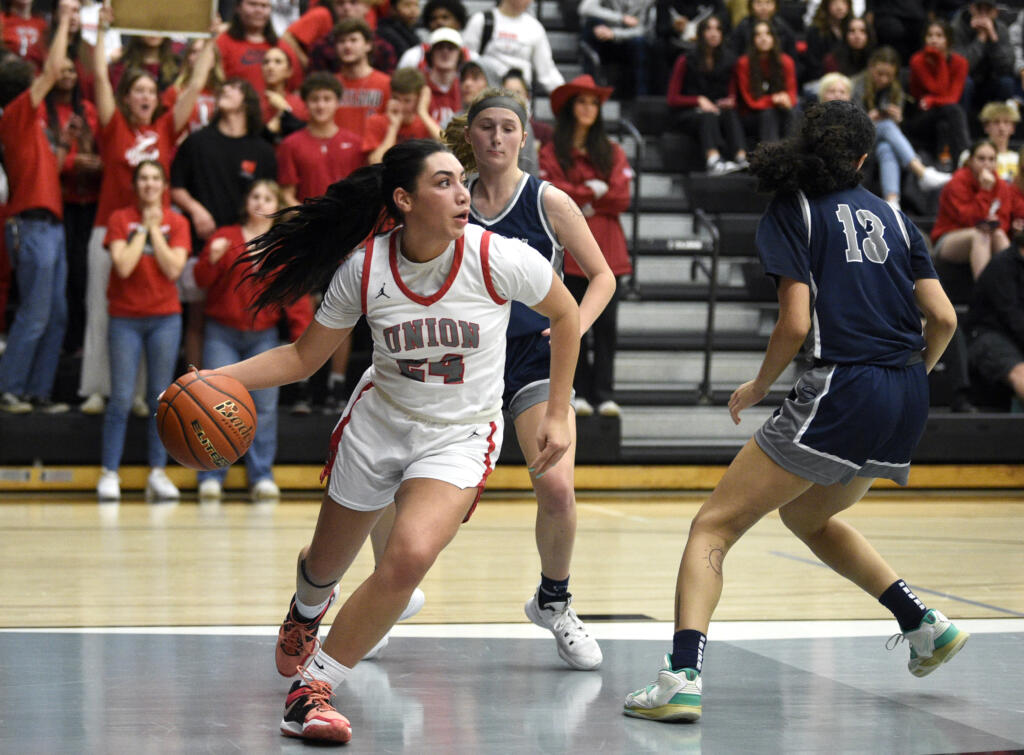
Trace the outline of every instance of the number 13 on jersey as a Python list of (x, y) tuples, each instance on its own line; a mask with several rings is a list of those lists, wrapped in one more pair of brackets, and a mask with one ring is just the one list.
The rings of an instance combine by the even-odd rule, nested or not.
[[(881, 264), (886, 261), (889, 249), (884, 237), (885, 226), (879, 217), (869, 210), (861, 208), (853, 212), (849, 204), (842, 203), (837, 206), (836, 215), (842, 225), (846, 241), (846, 262), (863, 262), (864, 258), (871, 262)], [(866, 233), (866, 237), (861, 243), (858, 237), (858, 224)]]

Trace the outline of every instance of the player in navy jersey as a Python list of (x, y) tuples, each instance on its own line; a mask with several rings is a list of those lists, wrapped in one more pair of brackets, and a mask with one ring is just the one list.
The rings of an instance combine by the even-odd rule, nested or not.
[[(569, 248), (590, 282), (580, 305), (580, 334), (588, 330), (614, 294), (615, 279), (579, 208), (566, 193), (519, 170), (518, 158), (526, 137), (524, 129), (528, 119), (525, 102), (507, 90), (489, 88), (477, 95), (465, 116), (453, 117), (444, 135), (468, 172), (479, 172), (471, 184), (471, 221), (501, 236), (523, 240), (547, 260), (560, 279), (563, 250)], [(576, 527), (574, 484), (575, 422), (571, 422), (573, 446), (554, 467), (542, 475), (529, 469), (538, 502), (535, 535), (541, 562), (541, 583), (524, 607), (532, 622), (550, 630), (556, 639), (559, 655), (572, 669), (596, 670), (603, 660), (601, 650), (572, 607), (568, 584)], [(548, 411), (550, 347), (547, 319), (514, 302), (507, 335), (503, 408), (511, 414), (519, 443), (528, 462), (536, 456), (538, 426)], [(386, 524), (378, 525), (373, 534), (376, 543), (386, 539)]]
[(859, 501), (877, 476), (906, 484), (911, 453), (921, 435), (928, 414), (928, 373), (940, 358), (956, 326), (955, 312), (937, 280), (922, 235), (907, 217), (861, 187), (860, 167), (874, 144), (873, 126), (862, 110), (847, 102), (833, 101), (809, 108), (799, 134), (786, 141), (761, 145), (750, 161), (762, 189), (776, 193), (757, 230), (757, 244), (765, 271), (777, 281), (779, 316), (757, 377), (739, 387), (730, 397), (729, 412), (737, 424), (744, 409), (759, 402), (811, 334), (815, 361), (774, 414), (743, 447), (693, 521), (677, 578), (674, 646), (655, 682), (626, 696), (626, 715), (664, 721), (695, 721), (701, 716), (701, 667), (708, 626), (722, 590), (723, 559), (739, 537), (767, 513), (779, 509), (783, 523), (826, 564), (876, 598), (895, 615), (901, 631), (892, 638), (910, 642), (910, 673), (924, 677), (958, 652), (968, 637), (937, 610), (928, 610), (865, 539), (835, 515)]

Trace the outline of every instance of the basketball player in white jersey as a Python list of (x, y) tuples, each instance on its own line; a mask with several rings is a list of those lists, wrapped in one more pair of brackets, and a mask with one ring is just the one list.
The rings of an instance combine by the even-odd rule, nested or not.
[[(575, 302), (546, 261), (523, 244), (469, 225), (469, 196), (461, 163), (443, 146), (430, 140), (413, 140), (391, 148), (381, 164), (364, 168), (330, 187), (325, 196), (303, 204), (250, 245), (260, 261), (257, 276), (268, 282), (256, 305), (278, 304), (331, 283), (314, 321), (298, 341), (217, 370), (239, 380), (252, 390), (304, 379), (322, 365), (365, 314), (373, 336), (373, 359), (332, 434), (330, 457), (322, 477), (330, 477), (311, 544), (299, 553), (296, 591), (279, 635), (276, 666), (284, 676), (300, 675), (288, 693), (281, 731), (288, 736), (345, 743), (351, 738), (351, 725), (330, 703), (333, 691), (394, 623), (437, 556), (471, 513), (500, 449), (503, 428), (501, 412), (505, 342), (511, 299), (523, 302), (551, 319), (551, 388), (547, 413), (538, 430), (538, 453), (528, 461), (538, 475), (552, 468), (570, 447), (569, 399), (579, 340), (579, 314)], [(319, 624), (337, 594), (337, 583), (351, 564), (383, 509), (394, 499), (397, 513), (386, 549), (374, 572), (344, 602), (321, 648), (316, 637)], [(374, 237), (337, 267), (339, 261), (376, 227), (382, 211), (402, 226)]]

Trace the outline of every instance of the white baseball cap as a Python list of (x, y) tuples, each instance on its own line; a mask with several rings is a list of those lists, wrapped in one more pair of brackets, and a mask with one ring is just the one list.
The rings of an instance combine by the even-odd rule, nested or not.
[(439, 27), (430, 34), (428, 41), (430, 48), (440, 43), (445, 42), (449, 43), (460, 49), (464, 46), (462, 35), (457, 30), (447, 27)]

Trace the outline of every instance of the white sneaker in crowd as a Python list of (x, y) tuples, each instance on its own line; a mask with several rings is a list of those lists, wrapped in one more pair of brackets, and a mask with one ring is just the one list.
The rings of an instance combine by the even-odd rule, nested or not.
[(140, 396), (135, 396), (132, 403), (131, 410), (132, 415), (139, 418), (148, 418), (150, 414), (148, 405), (144, 399)]
[(212, 478), (208, 478), (199, 483), (198, 490), (198, 500), (210, 502), (221, 500), (222, 495), (222, 484), (216, 479)]
[(602, 417), (619, 417), (621, 414), (621, 408), (614, 400), (607, 400), (599, 404), (597, 411)]
[(120, 500), (121, 494), (120, 495), (119, 475), (116, 471), (103, 468), (97, 486), (97, 493), (99, 501), (115, 501)]
[(180, 496), (179, 490), (168, 477), (164, 468), (152, 468), (147, 480), (146, 491), (146, 499), (159, 501), (168, 500), (178, 500)]
[(254, 502), (265, 502), (276, 501), (280, 499), (280, 489), (272, 479), (268, 478), (264, 478), (256, 482), (251, 489), (251, 497)]
[(571, 403), (575, 411), (577, 417), (588, 417), (594, 415), (594, 408), (586, 399), (580, 396), (578, 396), (573, 399)]
[(105, 410), (105, 399), (100, 393), (95, 393), (88, 396), (84, 402), (79, 405), (79, 411), (84, 414), (89, 415), (95, 415), (102, 414)]
[(933, 167), (927, 165), (922, 175), (918, 180), (918, 184), (922, 191), (930, 191), (941, 188), (952, 179), (952, 174), (940, 171)]

